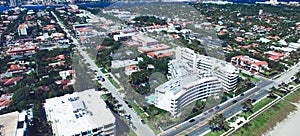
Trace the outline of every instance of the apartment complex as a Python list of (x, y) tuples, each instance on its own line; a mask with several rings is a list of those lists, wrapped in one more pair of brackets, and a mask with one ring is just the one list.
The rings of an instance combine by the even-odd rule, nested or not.
[(116, 119), (104, 101), (100, 97), (100, 92), (93, 90), (95, 89), (86, 90), (81, 92), (76, 92), (72, 94), (67, 94), (63, 96), (54, 98), (46, 99), (45, 108), (47, 120), (52, 122), (52, 128), (54, 134), (59, 136), (64, 135), (64, 136), (69, 135), (83, 135), (81, 136), (90, 135), (116, 135), (115, 126)]
[(201, 73), (211, 72), (213, 75), (217, 76), (222, 83), (223, 87), (224, 90), (228, 92), (233, 91), (235, 90), (238, 83), (239, 72), (237, 68), (236, 68), (231, 64), (225, 61), (221, 60), (208, 56), (201, 55), (196, 53), (192, 50), (188, 48), (181, 47), (177, 47), (176, 50), (176, 59), (179, 59), (184, 61), (191, 67)]
[(222, 85), (218, 78), (210, 74), (200, 74), (189, 67), (186, 63), (181, 60), (172, 60), (169, 64), (169, 72), (172, 79), (161, 85), (155, 89), (155, 94), (156, 98), (154, 103), (156, 107), (163, 109), (171, 113), (174, 117), (178, 117), (180, 114), (180, 108), (181, 108), (197, 100), (205, 99), (210, 96), (219, 94), (222, 90)]
[(180, 47), (176, 47), (176, 59), (169, 62), (168, 67), (168, 75), (169, 81), (161, 85), (155, 89), (155, 94), (156, 98), (154, 103), (156, 107), (169, 111), (172, 115), (176, 117), (180, 115), (179, 109), (197, 100), (205, 99), (210, 96), (219, 94), (220, 92), (225, 91), (229, 92), (235, 90), (237, 86), (239, 78), (239, 71), (231, 64), (225, 61), (221, 60), (211, 57), (197, 54), (192, 50), (188, 48)]
[(198, 55), (197, 60), (196, 66), (199, 71), (199, 72), (203, 73), (204, 72), (212, 72), (222, 83), (222, 84), (224, 91), (228, 92), (233, 91), (236, 89), (238, 83), (239, 77), (239, 70), (229, 63), (225, 61), (217, 59), (212, 57), (200, 55)]

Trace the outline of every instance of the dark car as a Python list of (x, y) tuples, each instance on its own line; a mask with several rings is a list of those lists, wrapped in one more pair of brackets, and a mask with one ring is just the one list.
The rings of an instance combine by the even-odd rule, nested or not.
[(205, 118), (201, 118), (200, 121), (206, 120), (205, 119)]
[(243, 92), (241, 95), (240, 93), (240, 96), (244, 96)]
[(210, 113), (214, 111), (214, 110), (215, 109), (211, 109), (207, 111)]
[(219, 109), (220, 107), (221, 106), (216, 106), (215, 109)]
[(125, 103), (128, 104), (128, 101), (124, 100)]
[(188, 121), (191, 123), (195, 121), (195, 120), (196, 119), (192, 119)]
[(145, 124), (145, 121), (143, 120), (140, 121), (144, 124)]
[(236, 100), (235, 100), (231, 103), (236, 103), (238, 101)]
[(132, 106), (130, 105), (127, 106), (130, 108), (132, 108)]

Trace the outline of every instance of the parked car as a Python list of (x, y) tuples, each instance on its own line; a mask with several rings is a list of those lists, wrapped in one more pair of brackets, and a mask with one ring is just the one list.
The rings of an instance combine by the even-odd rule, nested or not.
[(236, 103), (238, 101), (236, 100), (235, 100), (231, 103)]
[(196, 119), (192, 119), (188, 121), (191, 123), (195, 121), (195, 120)]

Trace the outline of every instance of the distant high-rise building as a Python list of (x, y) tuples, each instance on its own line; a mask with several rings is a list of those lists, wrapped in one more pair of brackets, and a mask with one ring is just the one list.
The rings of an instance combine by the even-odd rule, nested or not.
[(259, 11), (259, 15), (263, 14), (263, 10), (261, 8)]
[(18, 28), (18, 32), (19, 36), (26, 36), (27, 34), (27, 28), (28, 28), (27, 24), (20, 24)]
[(15, 7), (17, 4), (17, 0), (10, 0), (9, 6), (10, 5), (11, 7)]
[(273, 6), (274, 5), (278, 4), (277, 0), (270, 0), (270, 2)]

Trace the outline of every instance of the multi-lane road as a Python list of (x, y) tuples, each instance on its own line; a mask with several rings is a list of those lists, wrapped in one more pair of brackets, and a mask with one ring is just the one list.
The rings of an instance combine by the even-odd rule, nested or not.
[[(214, 109), (214, 111), (205, 115), (206, 114), (201, 114), (195, 117), (194, 116), (195, 121), (191, 123), (188, 121), (182, 123), (172, 128), (161, 133), (160, 135), (166, 136), (183, 135), (189, 135), (194, 136), (192, 135), (198, 136), (209, 130), (208, 120), (218, 113), (222, 113), (223, 114), (225, 118), (232, 117), (230, 116), (234, 115), (242, 110), (242, 103), (249, 99), (256, 100), (258, 100), (264, 97), (269, 94), (268, 93), (269, 89), (273, 86), (277, 86), (283, 82), (288, 82), (292, 76), (299, 72), (300, 68), (300, 62), (293, 67), (288, 70), (278, 78), (273, 80), (269, 80), (265, 78), (261, 77), (259, 83), (255, 85), (257, 86), (256, 87), (252, 89), (245, 92), (243, 96), (237, 96), (219, 105), (220, 109)], [(233, 102), (234, 100), (238, 101), (234, 104)]]
[(99, 81), (103, 86), (104, 87), (108, 89), (108, 90), (112, 95), (114, 97), (118, 100), (119, 104), (122, 104), (123, 108), (126, 113), (127, 114), (131, 115), (131, 127), (135, 132), (138, 135), (149, 136), (153, 136), (155, 135), (153, 131), (149, 127), (147, 124), (143, 124), (141, 121), (141, 119), (136, 113), (133, 109), (129, 108), (127, 104), (126, 104), (124, 100), (120, 95), (116, 87), (111, 84), (111, 83), (103, 73), (102, 73), (93, 60), (87, 53), (87, 52), (83, 50), (84, 46), (83, 48), (79, 43), (76, 38), (75, 38), (70, 34), (68, 29), (66, 29), (62, 23), (59, 20), (56, 15), (52, 12), (51, 13), (53, 14), (61, 28), (64, 30), (68, 37), (72, 39), (74, 44), (76, 45), (76, 49), (86, 62), (87, 63), (89, 63), (92, 69), (96, 71), (95, 74), (104, 78), (105, 78), (105, 81)]

